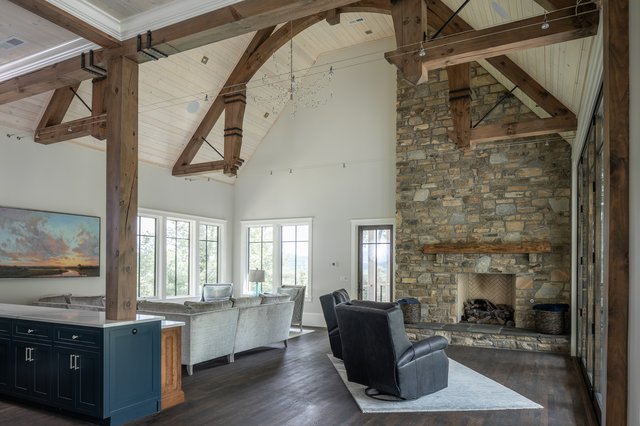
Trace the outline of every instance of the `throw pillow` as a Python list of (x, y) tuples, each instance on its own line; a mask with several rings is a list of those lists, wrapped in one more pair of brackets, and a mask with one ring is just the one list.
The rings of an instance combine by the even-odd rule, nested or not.
[(261, 304), (270, 304), (281, 303), (290, 301), (290, 296), (286, 294), (261, 294)]
[(248, 296), (250, 297), (245, 297), (231, 298), (234, 307), (244, 308), (245, 307), (259, 306), (261, 303), (261, 299), (260, 297), (252, 296)]
[(146, 311), (158, 313), (193, 313), (194, 311), (188, 306), (182, 304), (166, 302), (162, 302), (142, 300), (138, 302), (138, 310), (142, 311)]
[(38, 302), (59, 303), (70, 303), (70, 300), (71, 294), (62, 294), (60, 295), (43, 297), (39, 299), (38, 298)]
[(184, 301), (184, 305), (191, 308), (193, 312), (209, 312), (223, 310), (232, 308), (233, 302), (229, 300), (223, 301), (201, 302), (188, 301)]
[(105, 305), (105, 296), (71, 296), (69, 302), (70, 304), (79, 305), (95, 306), (104, 307)]

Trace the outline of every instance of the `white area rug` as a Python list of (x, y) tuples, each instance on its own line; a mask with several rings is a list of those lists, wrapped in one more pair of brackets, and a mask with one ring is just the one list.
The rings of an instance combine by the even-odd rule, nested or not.
[(348, 381), (342, 361), (327, 354), (347, 388), (363, 413), (414, 412), (465, 411), (527, 409), (542, 409), (543, 407), (512, 390), (449, 358), (449, 383), (448, 387), (433, 394), (409, 401), (380, 401), (365, 395), (365, 386)]

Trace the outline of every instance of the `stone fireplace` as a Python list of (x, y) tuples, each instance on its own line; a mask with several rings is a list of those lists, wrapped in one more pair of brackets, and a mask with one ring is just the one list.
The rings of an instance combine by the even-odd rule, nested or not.
[(514, 314), (516, 305), (515, 274), (488, 274), (464, 273), (457, 274), (458, 294), (458, 317), (460, 322), (471, 322), (485, 324), (495, 324), (511, 326), (515, 326), (515, 318)]
[[(466, 297), (460, 285), (471, 274), (503, 274), (511, 277), (516, 328), (534, 328), (533, 305), (539, 303), (571, 303), (570, 272), (570, 156), (571, 147), (566, 141), (535, 138), (489, 144), (462, 151), (447, 137), (452, 125), (449, 108), (447, 70), (430, 71), (428, 82), (414, 87), (398, 78), (396, 168), (396, 297), (417, 297), (422, 305), (422, 322), (457, 323), (460, 319), (460, 308)], [(472, 122), (477, 122), (507, 90), (478, 64), (471, 64)], [(534, 117), (532, 111), (515, 97), (509, 97), (490, 114), (483, 124), (509, 123)], [(531, 244), (537, 242), (545, 243), (549, 250), (510, 250), (514, 246)], [(449, 249), (457, 244), (477, 245), (478, 250), (456, 252)], [(486, 250), (483, 245), (491, 245), (492, 250)]]

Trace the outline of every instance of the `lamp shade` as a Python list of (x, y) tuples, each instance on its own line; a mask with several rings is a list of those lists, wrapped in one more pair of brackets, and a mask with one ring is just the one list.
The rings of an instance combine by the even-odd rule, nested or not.
[(255, 270), (250, 270), (249, 273), (249, 282), (259, 282), (261, 283), (265, 281), (265, 272), (266, 271), (257, 269)]

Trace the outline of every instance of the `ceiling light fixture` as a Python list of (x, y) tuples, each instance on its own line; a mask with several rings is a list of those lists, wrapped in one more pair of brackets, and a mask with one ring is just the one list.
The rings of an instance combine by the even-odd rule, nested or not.
[(421, 42), (421, 46), (419, 51), (418, 54), (421, 57), (425, 57), (427, 53), (422, 43)]
[(541, 28), (542, 30), (546, 30), (549, 29), (550, 25), (550, 24), (547, 18), (547, 14), (545, 10), (544, 20), (542, 24), (541, 23)]
[(207, 64), (207, 63), (209, 59), (207, 56), (203, 56), (201, 59), (201, 63), (203, 64)]

